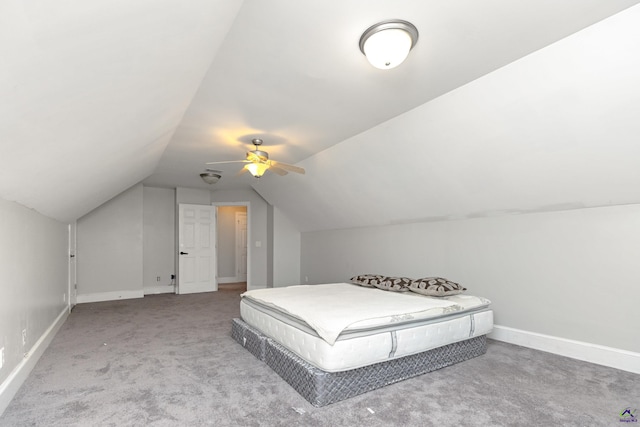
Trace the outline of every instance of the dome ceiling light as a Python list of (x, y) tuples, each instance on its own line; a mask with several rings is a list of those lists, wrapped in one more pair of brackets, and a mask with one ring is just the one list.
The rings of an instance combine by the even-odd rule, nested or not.
[(207, 170), (207, 172), (201, 173), (200, 176), (204, 182), (211, 185), (217, 183), (218, 181), (222, 176), (220, 171), (214, 170)]
[(416, 27), (408, 21), (400, 20), (385, 20), (374, 25), (368, 28), (362, 35), (359, 42), (359, 48), (373, 66), (379, 69), (389, 69), (394, 68), (401, 64), (406, 58), (418, 39), (418, 31)]

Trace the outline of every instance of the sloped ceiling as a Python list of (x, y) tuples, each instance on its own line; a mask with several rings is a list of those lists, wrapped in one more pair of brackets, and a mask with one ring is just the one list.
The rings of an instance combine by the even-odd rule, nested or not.
[(640, 86), (638, 82), (640, 66), (640, 6), (636, 6), (399, 116), (348, 139), (299, 163), (308, 175), (263, 180), (254, 186), (264, 198), (297, 220), (301, 230), (319, 230), (411, 222), (449, 220), (499, 215), (640, 203)]
[[(542, 0), (372, 1), (368, 0), (309, 2), (291, 0), (199, 1), (68, 1), (64, 3), (28, 0), (3, 2), (0, 6), (0, 47), (7, 64), (0, 72), (1, 117), (0, 195), (63, 221), (74, 220), (142, 179), (144, 185), (220, 189), (252, 187), (271, 203), (276, 205), (305, 231), (421, 220), (443, 219), (601, 204), (636, 201), (617, 185), (635, 177), (628, 167), (637, 153), (628, 146), (636, 129), (626, 112), (638, 98), (623, 65), (637, 73), (633, 40), (619, 44), (608, 20), (577, 35), (565, 38), (638, 2), (634, 0)], [(406, 62), (390, 72), (370, 67), (356, 45), (363, 30), (375, 22), (391, 18), (407, 19), (419, 27), (420, 39)], [(252, 137), (262, 137), (272, 158), (307, 167), (307, 175), (267, 176), (258, 181), (247, 175), (235, 176), (239, 165), (220, 165), (224, 179), (210, 187), (198, 178), (207, 161), (242, 159)], [(636, 7), (611, 19), (624, 22), (637, 18)], [(587, 172), (602, 167), (597, 179)]]
[(152, 173), (222, 42), (241, 4), (235, 0), (90, 0), (43, 1), (31, 0), (9, 0), (0, 2), (0, 48), (2, 63), (0, 70), (0, 197), (22, 204), (61, 221), (72, 221), (140, 181)]

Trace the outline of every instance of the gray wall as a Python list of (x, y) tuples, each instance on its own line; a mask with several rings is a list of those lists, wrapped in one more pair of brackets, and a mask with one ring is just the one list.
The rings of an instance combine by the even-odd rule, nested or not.
[(274, 286), (273, 278), (274, 248), (274, 205), (267, 203), (267, 237), (268, 241), (267, 260), (267, 288), (273, 288)]
[(280, 210), (274, 206), (273, 214), (273, 286), (277, 287), (295, 285), (301, 284), (300, 277), (300, 261), (301, 233), (293, 222)]
[(301, 277), (308, 276), (310, 283), (341, 282), (358, 273), (374, 273), (414, 277), (443, 276), (459, 282), (468, 288), (468, 293), (487, 297), (492, 301), (497, 325), (636, 352), (640, 351), (640, 341), (636, 339), (640, 316), (637, 304), (640, 299), (640, 264), (637, 259), (640, 252), (640, 204), (599, 208), (439, 222), (429, 222), (302, 233)]
[(138, 184), (97, 208), (77, 221), (77, 268), (78, 302), (137, 297), (143, 296), (143, 185)]
[[(143, 187), (143, 283), (145, 288), (170, 285), (172, 281), (170, 276), (176, 272), (174, 265), (175, 253), (175, 207), (176, 193), (174, 189)], [(161, 277), (159, 282), (156, 278)]]
[[(177, 204), (182, 203), (209, 205), (213, 203), (250, 203), (248, 212), (250, 231), (248, 249), (251, 255), (248, 270), (251, 288), (264, 288), (271, 282), (275, 286), (298, 284), (300, 276), (300, 233), (292, 222), (279, 210), (274, 208), (269, 225), (268, 204), (253, 190), (227, 190), (211, 192), (206, 190), (179, 188), (175, 190), (147, 187), (138, 184), (78, 220), (77, 224), (78, 282), (78, 302), (135, 297), (143, 296), (144, 288), (170, 284), (170, 274), (177, 274), (176, 246), (177, 232), (176, 220)], [(218, 251), (223, 263), (230, 264), (224, 258), (225, 252)], [(228, 271), (218, 273), (218, 277), (227, 277)], [(269, 226), (274, 231), (270, 240)], [(269, 265), (274, 266), (269, 277)], [(156, 281), (157, 276), (161, 276), (161, 282)], [(236, 240), (233, 230), (231, 239)]]
[[(29, 352), (36, 342), (66, 308), (68, 299), (68, 226), (15, 203), (0, 199), (0, 273), (0, 291), (3, 295), (0, 299), (0, 346), (5, 348), (5, 362), (0, 372), (0, 384), (4, 382), (12, 371), (24, 360), (24, 353)], [(27, 341), (24, 347), (22, 343), (22, 329), (27, 329)]]

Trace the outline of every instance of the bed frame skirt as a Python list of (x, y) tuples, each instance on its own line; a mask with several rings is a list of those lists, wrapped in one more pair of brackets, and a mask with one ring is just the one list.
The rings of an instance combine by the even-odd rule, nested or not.
[(264, 335), (240, 319), (235, 318), (232, 322), (232, 337), (260, 360), (265, 362), (300, 394), (314, 406), (320, 407), (333, 403), (388, 385), (482, 355), (487, 351), (486, 335), (479, 336), (433, 349), (420, 353), (355, 369), (339, 372), (326, 372), (310, 364), (278, 343)]

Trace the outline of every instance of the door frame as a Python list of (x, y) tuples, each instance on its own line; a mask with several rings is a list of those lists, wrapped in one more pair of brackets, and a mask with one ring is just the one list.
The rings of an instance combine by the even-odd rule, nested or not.
[(69, 314), (77, 302), (77, 228), (77, 222), (68, 224), (68, 280), (67, 303)]
[[(226, 206), (243, 206), (246, 208), (247, 222), (247, 276), (246, 281), (247, 285), (247, 289), (251, 289), (251, 265), (252, 245), (248, 243), (252, 242), (251, 236), (252, 232), (251, 221), (251, 210), (249, 201), (243, 201), (239, 202), (213, 202), (210, 204), (216, 208), (216, 214), (219, 207)], [(218, 225), (216, 219), (216, 240), (218, 237)], [(216, 250), (216, 256), (215, 260), (216, 266), (218, 261), (217, 254)], [(217, 240), (216, 242), (216, 248), (217, 246)]]

